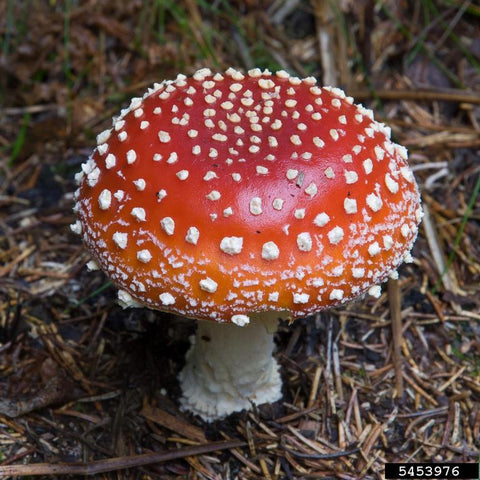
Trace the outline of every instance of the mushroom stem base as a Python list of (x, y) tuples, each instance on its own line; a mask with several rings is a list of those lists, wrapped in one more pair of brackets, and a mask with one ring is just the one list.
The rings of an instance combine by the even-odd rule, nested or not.
[(266, 318), (256, 320), (243, 328), (232, 324), (219, 324), (215, 322), (199, 321), (196, 334), (192, 341), (192, 345), (186, 356), (186, 365), (179, 375), (183, 394), (181, 401), (182, 409), (195, 413), (207, 422), (220, 419), (234, 412), (252, 408), (252, 404), (258, 405), (279, 400), (281, 396), (281, 381), (278, 364), (272, 355), (274, 346), (273, 335), (277, 327), (277, 319)]

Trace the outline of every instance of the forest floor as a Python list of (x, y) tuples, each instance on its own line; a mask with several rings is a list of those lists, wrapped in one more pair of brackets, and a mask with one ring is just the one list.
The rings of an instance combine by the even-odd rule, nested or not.
[[(10, 0), (0, 2), (0, 476), (58, 478), (68, 474), (93, 475), (97, 478), (311, 479), (382, 479), (386, 462), (479, 462), (480, 437), (480, 7), (472, 1), (438, 0), (396, 1), (247, 0), (55, 1), (19, 2)], [(256, 67), (318, 77), (319, 84), (337, 85), (374, 111), (377, 119), (391, 126), (395, 140), (408, 148), (410, 162), (422, 192), (425, 215), (410, 263), (401, 267), (398, 281), (391, 280), (379, 299), (369, 298), (279, 328), (275, 348), (284, 383), (283, 400), (209, 424), (178, 409), (179, 387), (177, 379), (195, 324), (145, 309), (123, 310), (116, 304), (116, 292), (103, 273), (86, 271), (88, 257), (77, 235), (72, 233), (74, 176), (95, 146), (95, 136), (111, 125), (111, 117), (154, 82), (192, 73), (203, 66), (221, 72), (230, 66), (245, 70)]]

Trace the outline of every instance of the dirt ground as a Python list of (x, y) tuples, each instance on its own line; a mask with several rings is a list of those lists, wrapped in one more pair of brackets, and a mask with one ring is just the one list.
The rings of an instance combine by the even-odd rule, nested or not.
[[(58, 478), (71, 474), (107, 479), (203, 478), (208, 479), (382, 479), (386, 462), (479, 462), (480, 438), (480, 5), (470, 0), (373, 1), (271, 0), (160, 0), (119, 2), (107, 0), (24, 1), (2, 0), (0, 10), (0, 476)], [(194, 323), (147, 309), (122, 310), (116, 303), (116, 292), (103, 273), (86, 271), (87, 255), (77, 235), (71, 233), (74, 176), (95, 145), (95, 136), (111, 125), (111, 117), (154, 82), (207, 67), (220, 72), (231, 66), (244, 70), (256, 67), (318, 77), (319, 84), (339, 86), (355, 99), (375, 110), (376, 118), (392, 127), (394, 139), (409, 148), (409, 160), (421, 189), (426, 214), (413, 253), (413, 263), (402, 265), (398, 280), (390, 280), (379, 299), (369, 298), (281, 327), (276, 339), (276, 353), (284, 381), (283, 400), (209, 424), (178, 410), (178, 378)]]

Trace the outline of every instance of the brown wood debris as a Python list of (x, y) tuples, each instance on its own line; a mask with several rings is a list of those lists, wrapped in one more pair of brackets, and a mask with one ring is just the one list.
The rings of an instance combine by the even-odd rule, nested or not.
[[(381, 479), (386, 462), (477, 462), (480, 445), (480, 75), (479, 8), (471, 1), (436, 0), (431, 2), (284, 0), (198, 2), (194, 0), (151, 2), (18, 2), (0, 1), (0, 478), (28, 476), (94, 475), (99, 478), (188, 479)], [(101, 272), (86, 272), (88, 258), (77, 236), (71, 234), (74, 176), (94, 146), (95, 135), (111, 125), (111, 117), (154, 82), (174, 78), (178, 72), (189, 74), (204, 66), (214, 69), (262, 67), (333, 82), (376, 112), (376, 118), (392, 127), (394, 140), (408, 147), (410, 162), (421, 188), (426, 214), (413, 254), (413, 263), (403, 265), (379, 299), (370, 298), (290, 324), (282, 324), (276, 339), (276, 356), (282, 368), (284, 395), (283, 400), (209, 424), (180, 411), (177, 374), (182, 368), (194, 323), (145, 309), (123, 310), (115, 303), (116, 292)]]

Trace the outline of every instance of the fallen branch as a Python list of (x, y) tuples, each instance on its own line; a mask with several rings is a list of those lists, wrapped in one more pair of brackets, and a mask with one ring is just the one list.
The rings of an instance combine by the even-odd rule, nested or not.
[(113, 471), (149, 465), (202, 454), (244, 446), (246, 442), (242, 440), (233, 440), (229, 441), (212, 442), (212, 443), (167, 451), (149, 453), (132, 456), (125, 456), (99, 460), (86, 463), (81, 462), (52, 464), (44, 463), (40, 463), (28, 465), (8, 465), (0, 466), (0, 477), (20, 476), (59, 475), (93, 475)]

